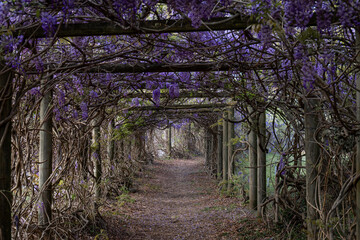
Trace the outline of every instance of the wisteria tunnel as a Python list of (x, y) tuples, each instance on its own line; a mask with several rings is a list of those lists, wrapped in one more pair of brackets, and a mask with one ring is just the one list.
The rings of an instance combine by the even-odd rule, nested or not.
[(25, 239), (360, 239), (360, 79), (359, 75), (360, 47), (360, 0), (84, 0), (2, 0), (0, 4), (0, 234), (0, 240)]

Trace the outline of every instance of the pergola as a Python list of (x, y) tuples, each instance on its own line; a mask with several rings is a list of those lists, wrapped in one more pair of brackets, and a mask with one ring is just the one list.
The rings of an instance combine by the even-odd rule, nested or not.
[[(39, 197), (44, 206), (39, 213), (39, 223), (45, 225), (51, 220), (52, 186), (48, 184), (52, 171), (52, 147), (53, 129), (51, 108), (54, 100), (52, 91), (55, 84), (48, 86), (52, 76), (57, 74), (98, 76), (102, 74), (114, 75), (118, 82), (124, 82), (124, 86), (131, 86), (127, 79), (118, 77), (134, 74), (162, 73), (166, 74), (183, 72), (191, 74), (212, 72), (218, 74), (239, 75), (251, 72), (255, 78), (260, 78), (261, 73), (268, 70), (280, 76), (279, 70), (284, 58), (275, 56), (270, 60), (261, 56), (267, 52), (265, 48), (256, 50), (262, 55), (251, 62), (245, 60), (235, 61), (231, 59), (200, 61), (173, 62), (166, 60), (162, 62), (129, 61), (124, 63), (122, 59), (118, 60), (118, 55), (80, 62), (76, 60), (72, 63), (67, 62), (60, 64), (46, 63), (41, 73), (34, 65), (24, 69), (22, 73), (9, 67), (3, 63), (0, 78), (1, 104), (0, 117), (1, 121), (0, 130), (0, 192), (0, 210), (3, 214), (0, 220), (0, 237), (6, 240), (11, 238), (12, 219), (11, 214), (11, 153), (11, 121), (15, 116), (17, 104), (12, 103), (12, 85), (14, 74), (24, 77), (40, 75), (42, 89), (46, 89), (41, 99), (40, 112), (41, 129), (40, 133), (39, 158), (39, 187), (42, 191)], [(276, 96), (281, 95), (277, 85), (271, 86), (273, 93), (269, 95), (271, 99), (257, 98), (242, 81), (231, 82), (221, 88), (218, 80), (212, 84), (205, 84), (198, 90), (187, 90), (188, 85), (179, 81), (180, 95), (172, 99), (169, 92), (161, 93), (161, 98), (170, 99), (168, 104), (124, 107), (127, 111), (140, 112), (154, 111), (166, 115), (170, 119), (180, 118), (184, 113), (189, 114), (200, 113), (223, 121), (216, 128), (207, 126), (214, 131), (205, 138), (210, 139), (206, 148), (206, 157), (210, 158), (215, 151), (216, 155), (216, 172), (220, 180), (229, 181), (234, 173), (234, 161), (232, 160), (234, 148), (231, 142), (234, 137), (235, 112), (241, 108), (249, 115), (245, 117), (250, 126), (248, 135), (250, 179), (249, 196), (249, 207), (257, 210), (257, 215), (261, 216), (262, 207), (266, 198), (266, 138), (266, 109), (277, 109), (270, 102), (277, 102)], [(226, 32), (243, 31), (251, 42), (238, 47), (252, 50), (254, 45), (262, 43), (258, 38), (247, 36), (252, 27), (263, 24), (262, 20), (237, 13), (229, 17), (213, 17), (195, 28), (189, 19), (135, 20), (122, 25), (115, 21), (90, 21), (81, 23), (63, 23), (55, 25), (54, 35), (50, 37), (40, 24), (17, 28), (13, 35), (18, 36), (22, 35), (25, 39), (68, 39), (74, 37), (111, 36), (130, 36), (157, 35), (169, 33), (213, 32), (220, 31)], [(319, 201), (317, 197), (319, 189), (318, 177), (322, 173), (317, 168), (322, 149), (315, 133), (319, 128), (321, 117), (318, 110), (322, 106), (316, 91), (305, 91), (304, 97), (295, 98), (295, 103), (289, 103), (288, 109), (302, 109), (304, 118), (304, 138), (306, 161), (306, 183), (307, 229), (309, 233), (309, 239), (315, 239), (318, 229), (316, 221), (319, 217), (316, 207)], [(360, 173), (360, 161), (359, 154), (355, 154), (356, 175), (350, 177), (341, 191), (337, 202), (333, 204), (329, 212), (333, 212), (341, 198), (345, 198), (351, 186), (356, 185), (356, 206), (360, 206), (360, 185), (358, 181)], [(116, 99), (129, 99), (134, 98), (153, 99), (153, 93), (147, 89), (145, 82), (140, 80), (136, 90)], [(189, 98), (221, 99), (221, 102), (204, 102), (198, 104), (176, 103), (176, 100)], [(360, 208), (355, 207), (357, 238), (360, 239)], [(101, 176), (101, 161), (96, 161), (95, 166), (95, 179), (97, 184)], [(360, 122), (360, 92), (356, 90), (357, 99), (356, 118)], [(308, 29), (312, 29), (317, 24), (314, 14), (307, 25)], [(315, 78), (315, 83), (319, 89), (328, 90), (326, 84), (321, 85), (320, 80)], [(253, 91), (256, 95), (256, 87), (266, 89), (265, 83), (260, 80), (258, 86), (253, 85)], [(296, 89), (304, 87), (290, 82), (283, 85)], [(352, 88), (359, 89), (360, 79), (355, 78)], [(99, 138), (99, 129), (97, 125), (94, 129), (94, 138)], [(248, 102), (262, 106), (256, 109)], [(98, 183), (96, 188), (96, 196), (100, 195)], [(276, 42), (275, 47), (282, 48), (281, 43)], [(357, 152), (360, 152), (360, 143), (357, 141)], [(359, 53), (355, 57), (359, 61)], [(284, 38), (279, 34), (279, 40)], [(333, 23), (339, 21), (334, 18)]]

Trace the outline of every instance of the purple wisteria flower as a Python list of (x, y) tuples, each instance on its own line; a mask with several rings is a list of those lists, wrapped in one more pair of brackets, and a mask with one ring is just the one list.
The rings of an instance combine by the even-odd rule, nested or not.
[(42, 27), (44, 31), (46, 36), (52, 36), (55, 34), (56, 30), (57, 18), (49, 13), (47, 12), (43, 12), (41, 15), (41, 19)]
[(82, 112), (82, 116), (83, 120), (86, 120), (88, 117), (88, 107), (86, 102), (81, 102), (80, 107), (80, 108)]
[(133, 106), (139, 106), (139, 98), (135, 97), (137, 98), (133, 98), (132, 101)]
[(160, 88), (158, 88), (154, 90), (153, 93), (153, 101), (155, 102), (156, 106), (159, 106), (160, 102), (160, 97), (161, 93)]
[(286, 173), (286, 170), (284, 169), (286, 164), (285, 163), (284, 158), (284, 154), (282, 154), (280, 160), (278, 164), (277, 171), (275, 172), (279, 172), (280, 170), (280, 174), (283, 175)]
[(98, 93), (94, 90), (91, 90), (89, 94), (90, 98), (93, 98), (94, 99), (99, 97)]

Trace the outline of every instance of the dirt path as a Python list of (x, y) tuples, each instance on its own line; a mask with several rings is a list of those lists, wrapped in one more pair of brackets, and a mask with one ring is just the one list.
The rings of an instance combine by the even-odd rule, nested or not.
[(226, 198), (219, 196), (215, 181), (209, 177), (205, 171), (203, 162), (199, 159), (191, 160), (178, 160), (157, 161), (152, 165), (147, 167), (138, 181), (139, 187), (139, 191), (130, 194), (128, 199), (123, 202), (120, 213), (116, 216), (111, 217), (107, 217), (108, 227), (108, 236), (112, 239), (132, 239), (136, 240), (155, 239), (238, 239), (239, 223), (244, 219), (251, 217), (249, 211), (242, 207), (235, 198)]

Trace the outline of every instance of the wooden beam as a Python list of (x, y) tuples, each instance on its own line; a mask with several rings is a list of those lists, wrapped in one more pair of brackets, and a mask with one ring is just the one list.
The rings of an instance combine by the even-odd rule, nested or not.
[[(83, 71), (86, 73), (131, 73), (154, 72), (193, 72), (216, 71), (228, 71), (235, 68), (228, 63), (204, 62), (196, 62), (194, 63), (154, 63), (150, 64), (138, 63), (133, 65), (129, 64), (103, 64), (88, 68), (84, 68)], [(242, 68), (246, 66), (245, 62)]]
[[(160, 72), (198, 72), (221, 71), (228, 71), (232, 70), (239, 71), (256, 70), (263, 70), (272, 69), (276, 66), (266, 63), (249, 63), (245, 62), (239, 63), (228, 62), (222, 61), (224, 62), (205, 62), (183, 63), (150, 63), (152, 64), (144, 63), (127, 64), (111, 63), (107, 63), (94, 65), (93, 63), (81, 64), (71, 64), (60, 67), (46, 65), (45, 67), (49, 69), (49, 71), (58, 73), (65, 72), (76, 69), (76, 73), (91, 73), (95, 74), (97, 73), (101, 74), (108, 73), (136, 73), (153, 72), (151, 73)], [(25, 71), (28, 75), (33, 74), (40, 74), (36, 69), (29, 69)]]
[[(203, 24), (197, 28), (193, 27), (191, 22), (183, 19), (175, 20), (165, 19), (167, 20), (150, 20), (134, 22), (131, 26), (122, 26), (114, 22), (102, 22), (100, 21), (84, 23), (75, 23), (59, 25), (57, 27), (58, 31), (57, 32), (56, 37), (70, 37), (83, 36), (128, 35), (140, 34), (159, 33), (190, 32), (210, 31), (231, 30), (236, 30), (245, 29), (256, 22), (248, 17), (221, 17), (217, 18), (213, 18)], [(21, 29), (14, 34), (17, 35), (22, 35), (26, 38), (47, 38), (41, 25), (38, 26)]]
[[(210, 97), (209, 93), (204, 92), (186, 91), (181, 91), (178, 97), (175, 98), (228, 98), (233, 97), (230, 93), (222, 92), (211, 92), (211, 96)], [(130, 93), (123, 97), (126, 98), (135, 98), (148, 99), (152, 99), (152, 92), (145, 92), (149, 90), (144, 90), (144, 94), (140, 92)], [(160, 99), (161, 98), (170, 98), (170, 96), (168, 92), (164, 93), (161, 93)]]
[(223, 108), (229, 105), (227, 104), (198, 104), (196, 105), (178, 105), (158, 106), (136, 106), (128, 108), (127, 110), (146, 111), (158, 111), (175, 110), (194, 109), (204, 109), (202, 108), (209, 109)]

